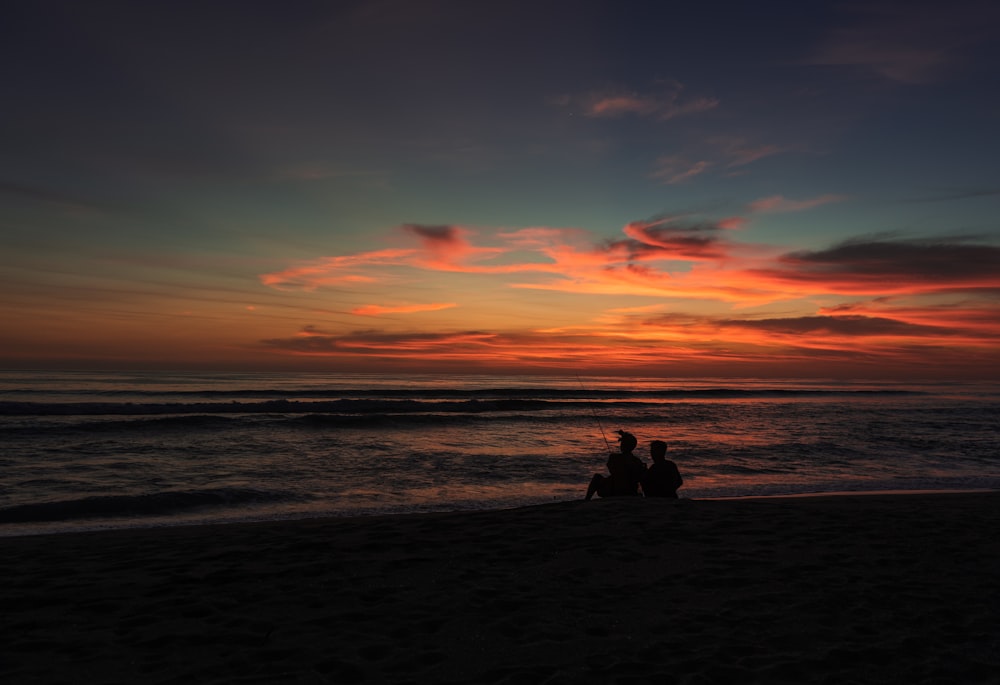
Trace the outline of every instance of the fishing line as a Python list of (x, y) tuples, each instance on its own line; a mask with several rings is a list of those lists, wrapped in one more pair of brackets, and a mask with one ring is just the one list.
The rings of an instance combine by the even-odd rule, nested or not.
[[(592, 402), (588, 397), (586, 400), (598, 425), (599, 428), (606, 445), (608, 453), (612, 455), (612, 449), (604, 431), (600, 419)], [(582, 389), (586, 394), (587, 391), (578, 375), (576, 377)]]

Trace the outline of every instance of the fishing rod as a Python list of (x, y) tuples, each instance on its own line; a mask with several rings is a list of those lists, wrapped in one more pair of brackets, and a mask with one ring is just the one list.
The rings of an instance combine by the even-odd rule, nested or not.
[[(613, 452), (595, 408), (592, 402), (589, 398), (585, 398), (590, 408), (604, 440), (608, 453), (612, 454)], [(576, 377), (583, 391), (587, 392), (578, 374)]]

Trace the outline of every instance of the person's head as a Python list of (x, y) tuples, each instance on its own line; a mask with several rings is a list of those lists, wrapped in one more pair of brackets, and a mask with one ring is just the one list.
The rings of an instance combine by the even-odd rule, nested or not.
[(661, 461), (665, 459), (667, 451), (667, 443), (661, 440), (655, 440), (650, 442), (650, 455), (654, 461)]
[(620, 451), (624, 454), (631, 454), (638, 444), (634, 435), (628, 432), (619, 429), (618, 433), (620, 437), (619, 438)]

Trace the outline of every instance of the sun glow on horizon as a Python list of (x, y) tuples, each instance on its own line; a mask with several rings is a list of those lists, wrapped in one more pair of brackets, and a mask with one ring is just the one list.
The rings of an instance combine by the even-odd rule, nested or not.
[[(346, 327), (315, 336), (267, 339), (265, 346), (276, 353), (342, 360), (353, 357), (442, 365), (580, 367), (660, 369), (695, 363), (700, 367), (811, 365), (818, 369), (854, 364), (867, 369), (922, 369), (948, 349), (956, 366), (961, 359), (993, 360), (1000, 338), (1000, 305), (980, 295), (1000, 288), (1000, 247), (958, 241), (857, 240), (814, 252), (740, 243), (717, 221), (686, 222), (664, 218), (625, 225), (622, 239), (583, 244), (579, 229), (545, 228), (488, 231), (446, 226), (402, 226), (400, 239), (419, 234), (422, 246), (323, 258), (260, 276), (264, 285), (313, 291), (342, 280), (347, 269), (371, 288), (357, 287), (354, 296), (370, 301), (387, 300), (394, 304), (363, 304), (350, 309), (352, 314), (379, 318), (380, 328)], [(418, 292), (451, 297), (453, 302), (398, 302), (398, 295), (419, 283)], [(517, 315), (519, 308), (546, 316), (546, 325), (525, 324)], [(564, 301), (548, 305), (540, 293), (562, 294)], [(745, 220), (729, 216), (728, 226), (744, 226)], [(798, 203), (801, 210), (833, 200)], [(447, 308), (448, 320), (427, 318)], [(502, 266), (490, 263), (502, 255), (508, 260)], [(460, 280), (436, 286), (441, 277)], [(978, 254), (978, 265), (966, 257)], [(478, 246), (476, 238), (492, 241)]]

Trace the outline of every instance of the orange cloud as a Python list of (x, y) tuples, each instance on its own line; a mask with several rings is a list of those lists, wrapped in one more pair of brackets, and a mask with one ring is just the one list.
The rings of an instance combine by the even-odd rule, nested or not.
[(403, 249), (388, 249), (345, 256), (327, 257), (305, 263), (277, 272), (261, 275), (260, 280), (262, 284), (279, 289), (299, 288), (312, 289), (322, 286), (349, 283), (368, 283), (376, 281), (376, 278), (355, 272), (360, 268), (366, 268), (407, 264), (415, 254), (415, 250)]
[(623, 229), (625, 239), (598, 244), (585, 244), (582, 232), (571, 229), (533, 228), (495, 234), (496, 245), (486, 246), (472, 244), (470, 231), (456, 227), (405, 225), (402, 233), (418, 239), (419, 247), (390, 249), (345, 256), (327, 257), (260, 277), (263, 284), (281, 289), (298, 288), (311, 290), (330, 285), (387, 283), (392, 268), (401, 267), (430, 271), (501, 276), (519, 274), (528, 277), (506, 283), (508, 287), (569, 292), (705, 299), (751, 304), (761, 304), (810, 296), (931, 294), (950, 291), (1000, 287), (1000, 248), (955, 239), (936, 241), (859, 240), (816, 251), (785, 252), (733, 241), (729, 227), (741, 224), (738, 216), (719, 222), (693, 222), (670, 216), (629, 223)]
[(330, 359), (363, 357), (417, 365), (426, 369), (429, 363), (459, 363), (465, 366), (508, 366), (513, 368), (576, 369), (598, 365), (605, 368), (670, 361), (685, 361), (704, 353), (683, 345), (670, 350), (644, 341), (635, 342), (614, 333), (549, 333), (537, 331), (495, 333), (482, 331), (468, 331), (448, 333), (389, 333), (377, 331), (362, 331), (340, 335), (295, 337), (262, 341), (268, 349), (297, 355)]
[(724, 369), (747, 369), (748, 365), (799, 373), (810, 368), (829, 376), (840, 369), (868, 368), (874, 373), (912, 374), (918, 368), (944, 373), (962, 368), (966, 362), (993, 364), (997, 361), (998, 331), (977, 332), (940, 318), (935, 324), (910, 323), (892, 316), (845, 315), (769, 316), (738, 318), (652, 311), (649, 307), (622, 309), (584, 325), (504, 332), (483, 330), (434, 333), (366, 331), (339, 334), (312, 330), (290, 338), (265, 340), (264, 345), (275, 352), (331, 359), (373, 359), (413, 368), (457, 364), (467, 368), (571, 370), (581, 368), (638, 372), (677, 367), (690, 372), (720, 373)]
[[(728, 257), (729, 247), (719, 236), (720, 231), (724, 230), (721, 224), (708, 222), (683, 224), (677, 218), (665, 217), (647, 221), (631, 222), (622, 229), (625, 235), (635, 240), (643, 249), (635, 249), (633, 257), (638, 258), (644, 254), (658, 258), (698, 261), (722, 260)], [(732, 225), (732, 219), (728, 219), (726, 225)]]
[(892, 304), (886, 297), (878, 300), (865, 303), (853, 303), (821, 308), (818, 314), (828, 316), (842, 316), (846, 315), (880, 317), (890, 317), (894, 320), (920, 326), (944, 328), (950, 328), (958, 334), (976, 337), (993, 338), (1000, 342), (1000, 304), (986, 302), (976, 303), (971, 302), (957, 303), (951, 302), (921, 306), (915, 305), (904, 306)]
[(536, 250), (543, 250), (548, 247), (562, 245), (590, 245), (590, 239), (589, 234), (581, 229), (572, 228), (530, 227), (511, 231), (498, 231), (498, 236), (514, 249)]
[(369, 316), (380, 316), (386, 314), (415, 313), (442, 310), (456, 307), (456, 303), (429, 303), (427, 304), (419, 304), (388, 306), (374, 305), (366, 305), (352, 309), (351, 313), (356, 315)]
[(431, 271), (479, 274), (506, 274), (522, 272), (549, 272), (557, 269), (556, 265), (542, 262), (519, 262), (504, 264), (487, 264), (481, 263), (522, 248), (531, 249), (547, 254), (551, 248), (546, 245), (558, 245), (557, 236), (568, 234), (558, 229), (528, 229), (511, 233), (501, 233), (499, 237), (510, 241), (505, 245), (488, 247), (473, 245), (468, 238), (473, 232), (457, 226), (432, 226), (405, 224), (399, 228), (403, 234), (417, 239), (420, 247), (381, 250), (354, 255), (322, 258), (260, 276), (261, 283), (274, 288), (313, 290), (323, 286), (381, 282), (383, 278), (371, 274), (389, 267), (407, 267)]
[[(932, 375), (974, 364), (998, 365), (1000, 307), (994, 300), (1000, 289), (1000, 247), (958, 238), (931, 240), (860, 239), (817, 250), (787, 251), (736, 241), (741, 216), (712, 221), (667, 215), (625, 225), (620, 239), (596, 243), (579, 229), (535, 227), (484, 234), (453, 226), (406, 225), (401, 236), (417, 245), (321, 259), (261, 277), (275, 287), (313, 289), (354, 278), (360, 287), (391, 283), (396, 269), (490, 277), (485, 287), (506, 289), (506, 294), (476, 290), (477, 300), (510, 302), (509, 322), (527, 321), (517, 309), (531, 309), (539, 298), (519, 299), (518, 291), (529, 290), (614, 297), (615, 309), (602, 310), (595, 300), (585, 308), (589, 315), (563, 310), (537, 329), (426, 332), (386, 331), (340, 332), (306, 328), (292, 337), (267, 339), (264, 347), (278, 354), (339, 360), (368, 359), (413, 370), (429, 363), (488, 369), (537, 367), (549, 369), (591, 367), (612, 370), (658, 369), (673, 363), (710, 373), (727, 373), (740, 366), (782, 362), (788, 373), (805, 373), (817, 364), (869, 369), (875, 375), (917, 367)], [(421, 304), (354, 305), (352, 314), (371, 316), (425, 312), (428, 326), (448, 327), (449, 319), (434, 319), (433, 312), (458, 306), (454, 301)], [(685, 312), (696, 300), (716, 311), (711, 315)], [(745, 313), (749, 307), (774, 307), (778, 302), (789, 311)], [(822, 306), (803, 312), (808, 298), (825, 300)], [(870, 298), (862, 302), (836, 302), (842, 296)], [(462, 320), (471, 322), (478, 313), (471, 306)], [(734, 305), (744, 308), (742, 317), (726, 310)], [(434, 279), (424, 279), (420, 288), (434, 289)], [(548, 314), (532, 309), (535, 321)], [(628, 297), (644, 299), (628, 306)]]
[(401, 227), (405, 233), (417, 237), (423, 249), (419, 261), (428, 267), (444, 270), (464, 270), (470, 262), (492, 259), (505, 252), (505, 248), (493, 247), (477, 247), (472, 245), (468, 239), (471, 232), (461, 227), (446, 225), (432, 225), (406, 224)]

